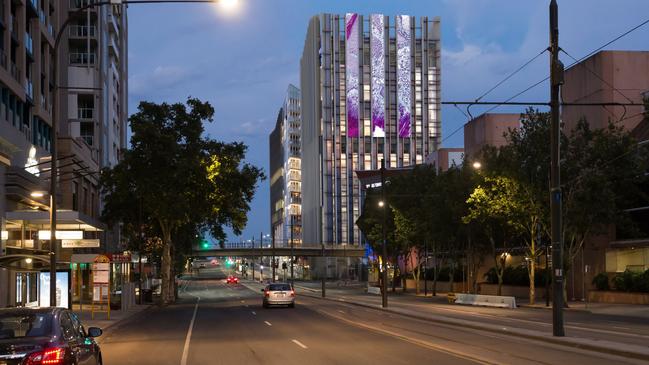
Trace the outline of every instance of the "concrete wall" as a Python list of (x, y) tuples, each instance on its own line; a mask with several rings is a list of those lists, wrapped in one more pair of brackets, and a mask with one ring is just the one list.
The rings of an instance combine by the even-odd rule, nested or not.
[[(565, 82), (562, 88), (562, 94), (564, 102), (599, 102), (642, 103), (642, 93), (649, 89), (649, 51), (601, 51), (565, 71)], [(610, 119), (614, 122), (625, 119), (616, 124), (624, 126), (629, 132), (641, 121), (642, 117), (639, 113), (643, 112), (643, 106), (627, 106), (626, 110), (621, 106), (594, 107), (582, 106), (565, 106), (562, 110), (562, 120), (565, 124), (564, 130), (569, 131), (573, 129), (580, 118), (585, 118), (593, 128), (604, 128)], [(604, 81), (592, 74), (594, 73), (601, 77)]]
[(513, 113), (493, 114), (490, 113), (481, 115), (465, 124), (464, 129), (464, 150), (466, 155), (470, 158), (476, 158), (480, 151), (487, 145), (498, 147), (506, 144), (505, 134), (510, 129), (518, 128), (520, 124), (520, 114)]

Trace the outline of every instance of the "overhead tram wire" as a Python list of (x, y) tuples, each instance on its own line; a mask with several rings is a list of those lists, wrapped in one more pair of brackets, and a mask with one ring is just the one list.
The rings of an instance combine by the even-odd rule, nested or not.
[[(566, 69), (571, 67), (591, 56), (608, 46), (614, 43), (624, 37), (649, 23), (649, 19), (644, 21), (626, 31), (595, 49), (568, 66)], [(492, 111), (502, 105), (506, 105), (510, 101), (532, 89), (546, 81), (550, 79), (548, 75), (547, 77), (539, 81), (508, 99), (504, 102), (496, 105), (483, 113), (488, 113)]]

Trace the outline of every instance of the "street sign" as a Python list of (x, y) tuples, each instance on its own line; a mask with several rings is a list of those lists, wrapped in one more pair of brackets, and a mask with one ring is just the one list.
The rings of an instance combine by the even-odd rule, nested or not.
[(96, 284), (109, 284), (110, 263), (92, 263), (93, 283)]
[(88, 239), (72, 240), (68, 240), (66, 239), (61, 241), (62, 243), (62, 248), (95, 248), (100, 247), (100, 240), (98, 239)]

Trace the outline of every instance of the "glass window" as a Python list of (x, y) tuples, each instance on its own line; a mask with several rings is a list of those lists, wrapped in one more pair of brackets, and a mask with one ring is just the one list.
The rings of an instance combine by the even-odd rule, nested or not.
[(27, 337), (37, 337), (48, 336), (51, 332), (51, 316), (47, 313), (38, 313), (19, 311), (11, 311), (0, 314), (0, 340)]
[(72, 321), (67, 313), (61, 313), (60, 318), (60, 323), (63, 336), (66, 340), (73, 340), (79, 337), (78, 332), (75, 328)]

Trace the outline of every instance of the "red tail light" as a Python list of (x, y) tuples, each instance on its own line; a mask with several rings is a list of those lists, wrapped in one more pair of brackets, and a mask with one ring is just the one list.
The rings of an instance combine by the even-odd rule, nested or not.
[(25, 365), (62, 365), (65, 357), (65, 348), (50, 348), (45, 350), (33, 353), (28, 356), (26, 360)]
[(293, 298), (295, 295), (295, 291), (293, 290), (291, 290), (290, 294)]
[(265, 297), (269, 297), (270, 293), (269, 291), (265, 291), (264, 293)]

